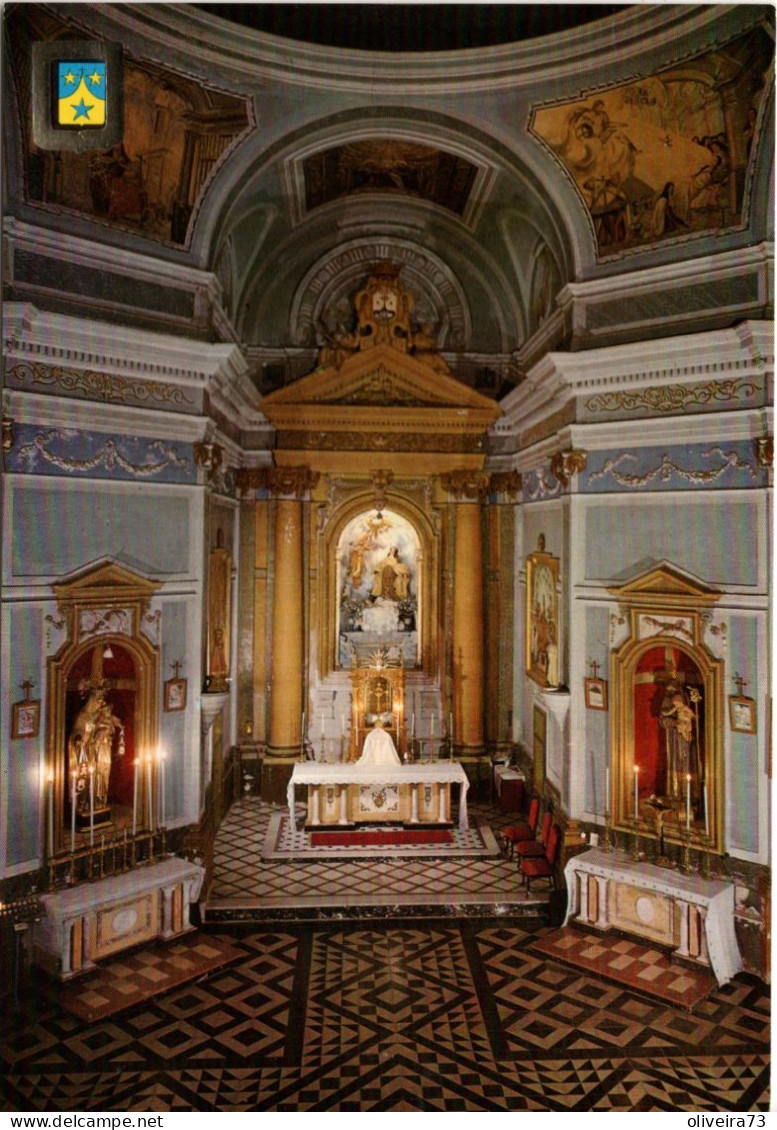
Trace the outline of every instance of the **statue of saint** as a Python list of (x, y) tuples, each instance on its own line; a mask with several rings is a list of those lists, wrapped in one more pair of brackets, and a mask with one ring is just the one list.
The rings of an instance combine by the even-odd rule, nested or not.
[(681, 800), (684, 794), (686, 774), (698, 774), (698, 767), (693, 755), (694, 724), (697, 720), (697, 713), (689, 704), (682, 688), (676, 681), (670, 680), (667, 684), (659, 715), (659, 723), (666, 733), (666, 785), (667, 795), (674, 800)]
[(229, 675), (232, 557), (223, 544), (223, 533), (220, 528), (217, 533), (217, 544), (210, 552), (208, 607), (208, 665), (206, 689), (210, 692), (223, 692), (229, 689), (228, 679)]
[[(124, 756), (124, 726), (120, 718), (116, 716), (106, 698), (108, 687), (107, 682), (94, 683), (82, 680), (79, 688), (84, 695), (89, 688), (89, 697), (77, 715), (68, 742), (68, 754), (70, 770), (93, 772), (95, 808), (107, 807), (108, 803), (108, 790), (113, 754), (114, 738), (118, 730), (118, 756)], [(89, 793), (84, 789), (80, 806), (83, 810), (89, 806)]]
[(408, 566), (399, 560), (397, 546), (392, 546), (384, 558), (377, 563), (373, 571), (373, 583), (370, 595), (374, 598), (382, 597), (389, 600), (400, 601), (407, 599), (409, 594), (410, 570)]

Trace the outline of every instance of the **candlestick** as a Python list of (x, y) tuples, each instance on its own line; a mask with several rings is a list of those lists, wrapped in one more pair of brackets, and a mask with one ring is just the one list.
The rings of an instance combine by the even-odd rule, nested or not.
[(640, 768), (638, 765), (634, 765), (634, 813), (635, 819), (638, 819), (639, 811), (639, 774)]
[(159, 792), (159, 816), (158, 821), (160, 826), (164, 826), (165, 822), (165, 775), (164, 770), (165, 756), (164, 751), (160, 749), (158, 752)]
[(703, 786), (704, 808), (705, 830), (705, 835), (708, 839), (710, 834), (709, 825), (709, 816), (708, 795), (706, 781)]
[(691, 821), (691, 774), (686, 774), (686, 830), (690, 833)]
[(71, 854), (75, 852), (76, 818), (76, 797), (77, 775), (77, 771), (74, 770), (72, 774), (72, 786), (71, 809)]
[(135, 757), (134, 765), (133, 802), (133, 823), (132, 832), (134, 838), (137, 831), (138, 803), (138, 790), (140, 767), (140, 759)]
[(94, 843), (94, 764), (90, 764), (89, 768), (90, 782), (89, 788), (90, 792), (90, 847), (93, 847)]
[(48, 853), (49, 859), (53, 857), (54, 826), (53, 828), (54, 816), (54, 777), (53, 773), (49, 773), (48, 778)]

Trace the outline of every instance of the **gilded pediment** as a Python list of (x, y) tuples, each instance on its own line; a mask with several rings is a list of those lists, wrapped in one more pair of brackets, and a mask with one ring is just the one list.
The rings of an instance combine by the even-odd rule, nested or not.
[(379, 345), (367, 352), (355, 354), (338, 368), (318, 369), (290, 385), (269, 394), (262, 399), (262, 410), (272, 422), (275, 411), (295, 407), (301, 409), (316, 405), (395, 408), (470, 408), (488, 412), (496, 420), (501, 411), (493, 400), (464, 385), (456, 379), (388, 346)]
[(139, 600), (147, 603), (159, 588), (159, 582), (143, 577), (110, 558), (104, 558), (80, 570), (52, 586), (60, 607), (76, 604), (80, 605), (111, 602), (114, 598), (126, 601)]
[(610, 587), (609, 591), (625, 605), (636, 605), (651, 606), (661, 604), (668, 606), (690, 605), (688, 606), (713, 604), (720, 599), (720, 592), (710, 587), (691, 575), (685, 574), (667, 563), (663, 562), (620, 586)]

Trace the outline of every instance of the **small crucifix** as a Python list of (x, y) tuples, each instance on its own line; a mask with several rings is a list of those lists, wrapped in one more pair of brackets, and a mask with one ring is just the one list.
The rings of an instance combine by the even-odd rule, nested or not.
[(25, 701), (30, 701), (30, 693), (34, 685), (34, 681), (30, 679), (27, 679), (20, 685), (24, 691), (25, 695)]
[(179, 673), (182, 666), (182, 662), (176, 661), (170, 664), (173, 669), (174, 674), (173, 676), (175, 680), (179, 680)]
[(737, 671), (735, 674), (732, 678), (737, 686), (737, 694), (739, 697), (743, 697), (743, 688), (749, 684)]
[(598, 677), (598, 670), (601, 665), (596, 661), (588, 661), (591, 668), (592, 673), (591, 677), (595, 679)]

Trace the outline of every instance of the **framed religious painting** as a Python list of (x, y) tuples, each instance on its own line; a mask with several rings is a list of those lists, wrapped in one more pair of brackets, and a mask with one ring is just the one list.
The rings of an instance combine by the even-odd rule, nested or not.
[(756, 705), (755, 700), (742, 696), (729, 696), (729, 710), (730, 726), (732, 731), (752, 734), (756, 734)]
[(558, 600), (559, 559), (546, 552), (544, 535), (539, 534), (537, 551), (527, 556), (526, 579), (526, 628), (525, 659), (527, 675), (543, 687), (556, 687), (560, 684), (559, 662), (560, 642)]
[(165, 712), (173, 712), (182, 711), (186, 708), (187, 694), (187, 679), (175, 678), (165, 682), (164, 708)]
[(34, 738), (38, 736), (40, 716), (40, 700), (25, 700), (13, 704), (12, 711), (12, 729), (11, 736), (13, 740)]
[(608, 707), (608, 685), (606, 681), (598, 678), (589, 677), (585, 679), (585, 701), (587, 709), (594, 710), (606, 711)]

